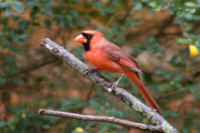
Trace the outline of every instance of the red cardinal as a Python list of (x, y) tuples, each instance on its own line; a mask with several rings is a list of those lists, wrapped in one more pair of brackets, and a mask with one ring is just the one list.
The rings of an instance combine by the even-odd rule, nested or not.
[(148, 90), (144, 85), (142, 81), (139, 76), (141, 72), (137, 61), (132, 57), (124, 52), (121, 48), (114, 44), (104, 38), (103, 34), (97, 31), (91, 30), (85, 30), (87, 31), (83, 31), (80, 35), (76, 37), (75, 41), (82, 43), (84, 47), (85, 51), (85, 55), (89, 62), (93, 65), (98, 69), (103, 70), (114, 73), (121, 73), (121, 75), (119, 79), (113, 84), (113, 87), (117, 87), (117, 86), (119, 82), (125, 74), (131, 81), (133, 81), (136, 86), (143, 97), (147, 103), (151, 108), (156, 109), (159, 114), (161, 114), (159, 107), (156, 102), (153, 98)]

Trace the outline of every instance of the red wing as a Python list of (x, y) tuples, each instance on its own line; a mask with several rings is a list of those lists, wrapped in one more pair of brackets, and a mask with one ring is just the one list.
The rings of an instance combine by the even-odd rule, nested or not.
[(117, 63), (121, 66), (125, 68), (126, 69), (131, 70), (139, 74), (140, 72), (141, 74), (141, 71), (139, 67), (139, 65), (135, 59), (127, 54), (119, 47), (113, 44), (108, 44), (110, 45), (106, 45), (104, 48), (104, 50), (109, 59)]

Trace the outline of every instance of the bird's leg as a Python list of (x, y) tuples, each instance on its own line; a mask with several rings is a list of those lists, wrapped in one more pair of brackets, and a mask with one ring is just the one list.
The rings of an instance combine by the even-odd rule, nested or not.
[(91, 67), (87, 69), (84, 73), (84, 75), (87, 75), (100, 69), (93, 67)]
[(112, 89), (113, 89), (117, 88), (119, 83), (122, 78), (123, 78), (124, 74), (122, 73), (120, 77), (117, 81), (112, 84)]

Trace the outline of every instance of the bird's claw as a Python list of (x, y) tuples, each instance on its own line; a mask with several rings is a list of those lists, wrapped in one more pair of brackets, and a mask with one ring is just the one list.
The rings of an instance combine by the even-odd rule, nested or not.
[(84, 75), (87, 75), (98, 70), (98, 68), (88, 68), (84, 73)]
[(116, 83), (113, 83), (111, 87), (113, 88), (111, 89), (116, 89), (118, 87), (118, 83), (114, 82)]
[(117, 88), (118, 87), (118, 83), (116, 82), (112, 83), (109, 83), (109, 85), (112, 90)]

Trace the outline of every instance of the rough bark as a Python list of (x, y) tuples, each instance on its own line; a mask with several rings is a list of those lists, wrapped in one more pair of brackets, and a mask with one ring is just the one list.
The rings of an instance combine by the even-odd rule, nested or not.
[(85, 74), (89, 67), (73, 55), (65, 49), (54, 42), (47, 38), (46, 38), (42, 40), (41, 45), (42, 47), (58, 57), (59, 58), (68, 64), (74, 69), (78, 71), (87, 78), (94, 82), (98, 84), (105, 90), (111, 94), (115, 96), (121, 100), (125, 103), (129, 105), (133, 110), (139, 113), (155, 125), (160, 125), (164, 133), (178, 133), (178, 130), (175, 128), (169, 123), (161, 116), (154, 110), (144, 104), (134, 96), (127, 91), (122, 88), (118, 87), (114, 89), (111, 88), (111, 83), (103, 77), (96, 72), (88, 73), (90, 74)]
[(105, 122), (116, 124), (131, 128), (139, 129), (145, 131), (163, 133), (161, 126), (155, 126), (149, 125), (138, 123), (131, 121), (117, 118), (113, 117), (105, 116), (89, 115), (77, 114), (78, 113), (65, 112), (50, 110), (44, 109), (40, 109), (38, 112), (39, 115), (43, 115), (54, 116), (58, 117), (74, 119), (88, 121)]

